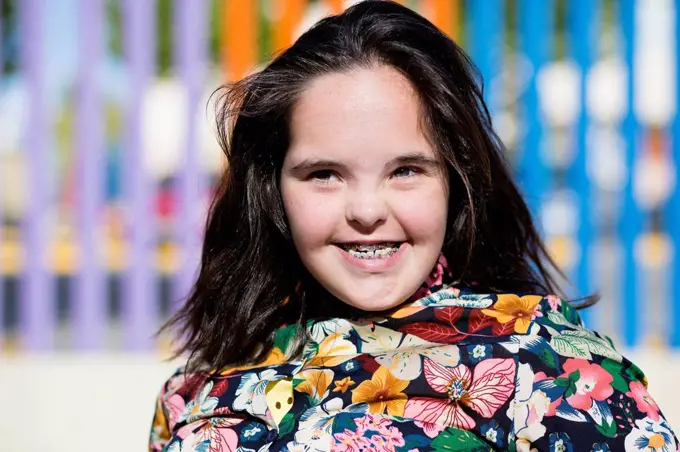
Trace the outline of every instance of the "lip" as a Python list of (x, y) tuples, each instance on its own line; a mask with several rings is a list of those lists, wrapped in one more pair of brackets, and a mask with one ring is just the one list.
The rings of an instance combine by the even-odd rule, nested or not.
[(353, 241), (351, 240), (347, 240), (339, 241), (334, 244), (338, 245), (351, 244), (366, 245), (366, 246), (370, 245), (374, 245), (384, 243), (404, 243), (407, 241), (404, 239), (393, 240), (391, 239), (374, 239), (372, 240), (357, 240)]
[[(335, 246), (338, 251), (346, 262), (356, 268), (373, 273), (379, 273), (388, 269), (394, 266), (400, 262), (404, 254), (408, 245), (408, 241), (402, 241), (397, 252), (388, 258), (370, 259), (362, 259), (352, 256), (349, 252), (345, 251), (342, 247), (336, 244)], [(375, 241), (345, 242), (348, 243), (356, 243), (366, 245), (388, 242), (392, 242), (389, 240), (385, 240), (383, 241)]]

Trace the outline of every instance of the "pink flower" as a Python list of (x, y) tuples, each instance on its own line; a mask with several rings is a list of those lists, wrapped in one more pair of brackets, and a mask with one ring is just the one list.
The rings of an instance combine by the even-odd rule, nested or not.
[(630, 383), (629, 387), (630, 391), (626, 393), (626, 395), (636, 401), (638, 410), (648, 415), (650, 419), (656, 422), (660, 420), (659, 408), (648, 392), (646, 387), (640, 382), (635, 381)]
[(345, 429), (343, 433), (334, 433), (335, 443), (332, 448), (332, 451), (341, 452), (358, 452), (370, 446), (367, 438), (363, 438), (361, 434)]
[(371, 435), (370, 442), (374, 447), (372, 450), (379, 452), (395, 452), (395, 447), (400, 447), (405, 445), (405, 442), (403, 438), (403, 434), (395, 427), (391, 427), (388, 432), (377, 435)]
[(183, 397), (178, 394), (174, 394), (166, 401), (166, 407), (168, 414), (168, 428), (172, 431), (179, 420), (186, 407), (186, 403)]
[(382, 416), (371, 413), (369, 413), (365, 416), (360, 418), (355, 419), (355, 423), (357, 426), (357, 434), (362, 435), (368, 430), (376, 431), (382, 434), (389, 431), (388, 428), (391, 424), (390, 420)]
[(425, 435), (431, 438), (435, 438), (439, 433), (445, 429), (445, 426), (430, 422), (423, 422), (416, 419), (415, 425), (423, 429)]
[(462, 409), (463, 405), (484, 417), (489, 418), (506, 402), (515, 389), (514, 380), (516, 369), (514, 359), (489, 359), (482, 361), (475, 367), (473, 377), (468, 367), (462, 364), (452, 368), (442, 366), (426, 357), (423, 368), (426, 381), (434, 390), (446, 396), (439, 399), (418, 397), (410, 399), (406, 404), (404, 416), (423, 422), (455, 427), (469, 430), (475, 426), (475, 421)]
[(404, 445), (405, 443), (402, 432), (395, 427), (390, 427), (387, 431), (382, 433), (382, 437), (390, 444), (399, 447)]
[(588, 410), (592, 405), (593, 400), (601, 401), (605, 400), (612, 395), (613, 391), (611, 384), (613, 380), (613, 376), (597, 364), (593, 364), (583, 359), (577, 359), (573, 358), (567, 360), (563, 367), (565, 373), (560, 377), (566, 377), (573, 372), (579, 371), (579, 378), (575, 383), (576, 389), (575, 393), (565, 399), (572, 407), (579, 409)]
[(558, 311), (560, 306), (561, 306), (562, 300), (558, 297), (554, 295), (549, 295), (545, 297), (547, 300), (549, 304), (550, 308), (553, 312), (557, 312)]

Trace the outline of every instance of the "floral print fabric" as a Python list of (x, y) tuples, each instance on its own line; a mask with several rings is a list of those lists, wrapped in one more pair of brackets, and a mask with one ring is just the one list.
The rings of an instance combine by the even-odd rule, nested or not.
[(440, 275), (432, 278), (416, 298), (383, 318), (357, 320), (333, 319), (308, 324), (311, 339), (305, 346), (302, 358), (286, 360), (296, 326), (281, 327), (276, 333), (275, 346), (265, 363), (248, 368), (231, 368), (215, 372), (184, 374), (181, 368), (166, 382), (158, 398), (149, 447), (150, 451), (386, 451), (610, 451), (678, 451), (678, 442), (657, 405), (647, 391), (645, 377), (637, 367), (620, 355), (607, 338), (584, 328), (572, 307), (553, 296), (502, 294), (477, 294), (472, 289), (443, 284)]

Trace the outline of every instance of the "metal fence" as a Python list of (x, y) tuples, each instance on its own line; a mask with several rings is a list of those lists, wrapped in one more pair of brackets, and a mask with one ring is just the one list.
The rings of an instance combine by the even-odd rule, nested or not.
[[(144, 0), (4, 0), (0, 24), (0, 214), (0, 350), (102, 349), (111, 346), (139, 350), (157, 347), (153, 332), (186, 295), (195, 277), (205, 205), (221, 164), (210, 129), (205, 99), (221, 82), (242, 77), (320, 17), (346, 7), (342, 0)], [(675, 251), (680, 245), (680, 193), (675, 188), (680, 166), (680, 119), (676, 113), (678, 76), (676, 48), (679, 38), (680, 5), (672, 0), (421, 0), (404, 2), (425, 15), (465, 47), (485, 78), (485, 94), (525, 194), (551, 249), (574, 283), (574, 295), (601, 291), (603, 302), (583, 314), (587, 323), (633, 346), (648, 342), (680, 347), (680, 265)]]

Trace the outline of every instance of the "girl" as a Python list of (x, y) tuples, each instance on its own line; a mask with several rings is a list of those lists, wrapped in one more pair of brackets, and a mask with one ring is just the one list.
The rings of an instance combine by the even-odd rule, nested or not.
[(556, 295), (555, 270), (508, 169), (469, 59), (455, 43), (415, 12), (391, 2), (365, 1), (336, 16), (323, 19), (263, 70), (227, 88), (219, 101), (218, 130), (229, 164), (209, 215), (199, 277), (187, 304), (165, 327), (180, 327), (184, 341), (177, 355), (189, 354), (188, 364), (168, 380), (159, 395), (150, 441), (151, 451), (300, 451), (520, 450), (525, 451), (677, 450), (677, 440), (648, 392), (642, 371), (619, 354), (605, 337), (583, 328), (575, 309)]

